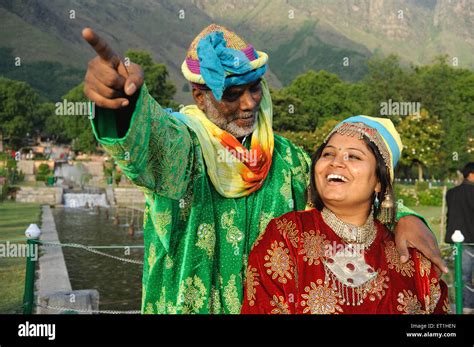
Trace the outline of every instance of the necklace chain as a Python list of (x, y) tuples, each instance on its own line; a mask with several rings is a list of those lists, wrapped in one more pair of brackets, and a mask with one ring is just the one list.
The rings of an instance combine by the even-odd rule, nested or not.
[(328, 226), (346, 243), (364, 244), (366, 250), (372, 244), (375, 239), (376, 235), (376, 227), (374, 221), (373, 214), (373, 210), (369, 215), (365, 224), (359, 227), (345, 222), (338, 218), (332, 211), (325, 207), (324, 207), (321, 213), (323, 219)]

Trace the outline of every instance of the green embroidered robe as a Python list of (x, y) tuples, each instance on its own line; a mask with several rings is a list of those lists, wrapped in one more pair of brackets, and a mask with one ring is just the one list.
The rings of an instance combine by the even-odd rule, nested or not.
[(149, 94), (143, 85), (129, 127), (124, 137), (118, 138), (114, 112), (110, 110), (100, 110), (92, 122), (93, 132), (100, 143), (113, 157), (126, 176), (144, 192), (146, 200), (144, 223), (144, 258), (142, 304), (142, 313), (229, 313), (236, 314), (240, 312), (248, 255), (252, 245), (271, 219), (293, 210), (303, 210), (305, 206), (305, 190), (309, 182), (310, 159), (304, 151), (276, 134), (272, 166), (263, 186), (249, 196), (235, 199), (225, 198), (216, 191), (206, 173), (206, 168), (199, 142), (194, 132), (183, 123), (163, 109)]

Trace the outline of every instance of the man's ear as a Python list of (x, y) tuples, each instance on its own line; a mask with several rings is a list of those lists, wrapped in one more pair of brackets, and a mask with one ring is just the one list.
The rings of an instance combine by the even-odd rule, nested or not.
[(205, 108), (205, 92), (202, 90), (195, 88), (192, 91), (192, 95), (195, 102), (199, 109), (204, 112), (206, 111)]

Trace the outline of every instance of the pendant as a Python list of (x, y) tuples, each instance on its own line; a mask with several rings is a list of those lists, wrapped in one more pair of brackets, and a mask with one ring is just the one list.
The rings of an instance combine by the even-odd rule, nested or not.
[(362, 304), (371, 286), (369, 284), (376, 279), (377, 273), (371, 266), (366, 263), (363, 251), (351, 254), (344, 250), (340, 250), (333, 256), (328, 258), (324, 261), (325, 275), (325, 282), (332, 281), (332, 289), (337, 292), (341, 303), (352, 306), (358, 306)]

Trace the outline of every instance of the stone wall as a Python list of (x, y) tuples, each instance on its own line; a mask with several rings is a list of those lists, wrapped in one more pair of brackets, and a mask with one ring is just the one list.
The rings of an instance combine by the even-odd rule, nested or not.
[(114, 188), (114, 197), (116, 205), (120, 206), (135, 207), (139, 207), (144, 206), (145, 202), (145, 198), (143, 192), (136, 188)]
[(51, 205), (55, 205), (62, 204), (63, 189), (58, 187), (21, 187), (21, 189), (17, 192), (16, 197), (16, 201), (24, 203), (37, 203)]

